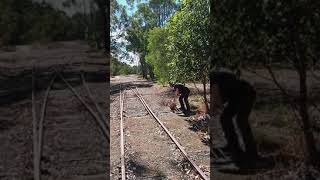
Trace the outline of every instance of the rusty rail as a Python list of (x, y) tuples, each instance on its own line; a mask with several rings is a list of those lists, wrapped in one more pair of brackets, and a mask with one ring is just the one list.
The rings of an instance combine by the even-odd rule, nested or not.
[(34, 68), (33, 66), (32, 73), (32, 115), (33, 119), (32, 123), (33, 127), (33, 174), (34, 180), (40, 180), (40, 169), (38, 165), (38, 162), (40, 158), (39, 156), (38, 149), (38, 140), (37, 123), (36, 106), (36, 93), (35, 95), (36, 78), (34, 72)]
[(77, 98), (86, 108), (91, 114), (93, 116), (96, 123), (101, 130), (104, 135), (107, 139), (108, 141), (110, 140), (110, 136), (108, 130), (107, 131), (107, 126), (103, 121), (98, 114), (93, 111), (93, 110), (84, 100), (70, 84), (66, 80), (62, 75), (60, 72), (56, 71), (57, 74), (63, 81), (67, 86), (73, 93)]
[(120, 151), (121, 159), (121, 179), (124, 180), (126, 179), (125, 172), (125, 168), (124, 151), (124, 138), (123, 121), (123, 115), (124, 107), (123, 109), (124, 103), (124, 92), (126, 91), (120, 91), (120, 145), (121, 147), (120, 148), (121, 153)]
[(52, 87), (57, 77), (63, 80), (63, 81), (73, 93), (79, 100), (87, 109), (91, 114), (93, 116), (96, 123), (100, 128), (103, 134), (109, 142), (110, 137), (108, 129), (109, 129), (109, 124), (106, 120), (106, 117), (104, 116), (102, 111), (98, 105), (94, 100), (89, 88), (85, 81), (83, 74), (81, 76), (83, 84), (87, 92), (89, 97), (94, 104), (99, 114), (95, 113), (91, 107), (84, 100), (70, 84), (66, 80), (61, 73), (54, 69), (55, 72), (52, 77), (47, 88), (46, 89), (45, 93), (41, 107), (39, 123), (38, 121), (37, 110), (36, 111), (37, 106), (36, 97), (36, 80), (35, 69), (33, 66), (32, 73), (32, 110), (33, 142), (33, 178), (36, 180), (41, 180), (41, 159), (43, 147), (43, 140), (45, 116), (47, 108), (48, 97)]
[[(37, 122), (36, 107), (35, 90), (36, 78), (34, 74), (32, 76), (32, 106), (33, 126), (33, 156), (34, 156), (33, 160), (34, 164), (34, 179), (37, 180), (41, 180), (41, 175), (40, 166), (42, 153), (43, 139), (43, 127), (44, 121), (47, 105), (48, 96), (52, 86), (56, 78), (56, 74), (54, 74), (46, 90), (42, 105), (40, 119), (39, 125), (37, 131)], [(34, 68), (33, 71), (34, 73)]]
[(107, 130), (110, 130), (110, 125), (108, 121), (106, 120), (106, 116), (102, 111), (98, 104), (95, 100), (93, 96), (87, 83), (86, 82), (85, 78), (83, 73), (81, 73), (82, 84), (83, 84), (87, 92), (88, 96), (93, 104), (95, 105), (96, 109), (98, 112), (100, 116), (100, 118), (103, 122), (107, 123)]

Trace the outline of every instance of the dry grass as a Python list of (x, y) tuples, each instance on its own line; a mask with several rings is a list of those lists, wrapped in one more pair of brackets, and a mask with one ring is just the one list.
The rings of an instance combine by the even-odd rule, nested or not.
[(208, 114), (208, 112), (204, 103), (203, 98), (201, 95), (193, 95), (189, 97), (189, 100), (191, 108), (195, 110), (197, 116), (201, 116), (205, 114)]

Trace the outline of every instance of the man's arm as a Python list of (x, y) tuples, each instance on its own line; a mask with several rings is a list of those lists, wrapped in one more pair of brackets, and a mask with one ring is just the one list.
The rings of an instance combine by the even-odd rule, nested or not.
[(179, 89), (176, 89), (175, 91), (175, 95), (177, 98), (180, 94)]
[(179, 90), (176, 88), (174, 91), (174, 97), (173, 101), (175, 102), (177, 97), (179, 96)]

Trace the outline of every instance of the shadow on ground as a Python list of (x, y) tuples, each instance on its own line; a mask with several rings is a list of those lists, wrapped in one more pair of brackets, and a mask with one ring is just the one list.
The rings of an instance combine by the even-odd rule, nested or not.
[(136, 176), (143, 176), (146, 172), (147, 174), (148, 169), (145, 165), (141, 164), (138, 162), (134, 160), (130, 159), (128, 162), (128, 168), (130, 168)]
[(244, 160), (243, 159), (244, 165), (242, 166), (237, 166), (230, 161), (226, 161), (225, 163), (214, 163), (213, 168), (218, 171), (222, 173), (228, 174), (241, 175), (255, 175), (267, 172), (275, 167), (275, 163), (274, 158), (273, 156), (267, 156), (269, 157), (264, 157), (255, 162), (255, 165), (254, 165), (250, 167), (246, 167), (245, 164), (248, 163)]
[[(150, 178), (158, 180), (166, 179), (166, 177), (164, 173), (158, 170), (151, 169), (149, 168), (145, 165), (140, 163), (133, 159), (130, 159), (127, 163), (127, 165), (128, 169), (132, 170), (132, 173), (138, 178)], [(150, 173), (155, 174), (154, 176), (150, 177), (148, 176)]]

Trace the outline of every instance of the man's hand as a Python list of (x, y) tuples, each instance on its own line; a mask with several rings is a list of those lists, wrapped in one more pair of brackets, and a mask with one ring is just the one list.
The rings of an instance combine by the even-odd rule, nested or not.
[(177, 89), (176, 88), (175, 95), (176, 97), (180, 96), (179, 90)]

